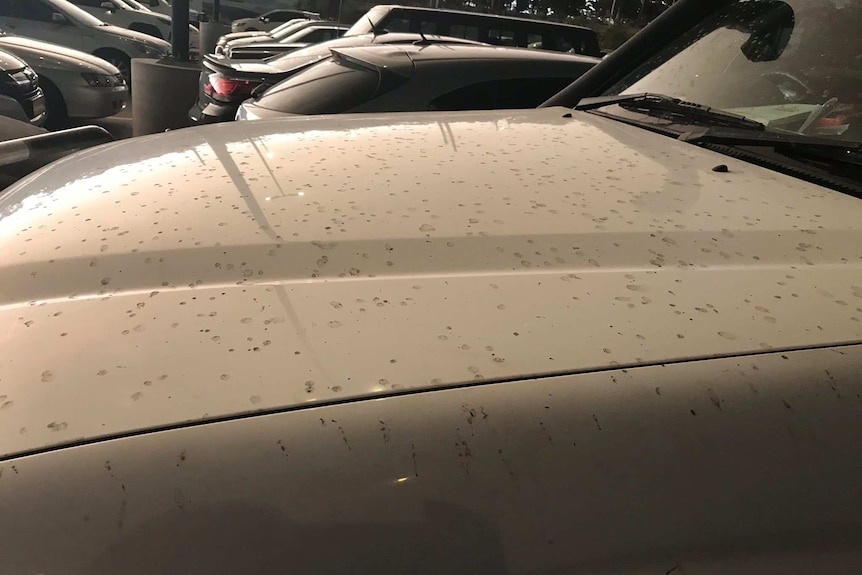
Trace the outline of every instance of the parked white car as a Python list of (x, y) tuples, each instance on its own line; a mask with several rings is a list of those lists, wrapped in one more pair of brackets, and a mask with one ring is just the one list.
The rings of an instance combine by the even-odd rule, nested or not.
[(17, 35), (28, 37), (79, 50), (100, 57), (119, 69), (128, 83), (131, 77), (131, 58), (162, 58), (170, 54), (170, 44), (146, 34), (109, 25), (65, 0), (0, 0), (0, 27)]
[(63, 125), (67, 118), (100, 118), (116, 114), (126, 107), (129, 96), (128, 87), (118, 68), (102, 59), (80, 51), (49, 43), (12, 35), (0, 28), (0, 50), (14, 54), (28, 63), (39, 76), (39, 83), (45, 94), (48, 114), (46, 124), (52, 127)]
[[(678, 0), (661, 18), (570, 86), (585, 97), (534, 110), (305, 117), (198, 127), (118, 142), (66, 157), (0, 194), (0, 572), (12, 574), (236, 575), (262, 573), (412, 575), (794, 575), (858, 573), (862, 558), (862, 198), (860, 117), (838, 103), (820, 109), (825, 87), (831, 97), (858, 97), (858, 33), (862, 4), (840, 0)], [(795, 90), (760, 73), (799, 68)], [(802, 68), (822, 58), (831, 68)]]
[[(234, 51), (241, 52), (253, 47), (257, 44), (289, 44), (300, 43), (310, 45), (340, 37), (350, 28), (331, 21), (307, 20), (292, 20), (280, 26), (270, 33), (252, 32), (244, 32), (232, 33), (221, 37), (216, 46), (215, 55), (224, 55), (229, 58)], [(233, 36), (241, 33), (240, 37)]]
[[(153, 11), (136, 9), (124, 0), (67, 0), (80, 8), (103, 21), (112, 25), (147, 34), (153, 37), (170, 41), (172, 32), (171, 21), (170, 17)], [(189, 29), (189, 46), (190, 52), (195, 53), (199, 52), (200, 44), (199, 31), (190, 24)]]
[(297, 18), (310, 19), (320, 19), (320, 14), (298, 10), (288, 10), (278, 9), (269, 11), (255, 18), (243, 18), (235, 20), (231, 23), (231, 32), (234, 33), (250, 31), (271, 31), (284, 23)]
[(7, 117), (22, 122), (26, 122), (34, 126), (42, 126), (46, 119), (46, 106), (44, 93), (39, 84), (38, 75), (28, 63), (13, 53), (0, 50), (0, 116)]
[[(166, 0), (124, 0), (125, 2), (133, 5), (139, 9), (143, 8), (142, 7), (166, 16), (172, 17), (173, 13), (171, 3)], [(198, 22), (200, 13), (198, 10), (189, 9), (189, 16), (190, 22)]]

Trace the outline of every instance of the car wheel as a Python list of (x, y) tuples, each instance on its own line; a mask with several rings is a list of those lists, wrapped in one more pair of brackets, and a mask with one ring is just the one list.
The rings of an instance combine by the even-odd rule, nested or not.
[(50, 81), (43, 77), (41, 80), (41, 86), (45, 95), (46, 102), (47, 116), (45, 123), (45, 127), (50, 130), (55, 130), (64, 128), (68, 126), (69, 121), (67, 109), (65, 101), (59, 89)]
[(111, 50), (99, 50), (94, 53), (94, 55), (105, 60), (119, 69), (131, 91), (131, 60), (129, 56), (117, 50)]

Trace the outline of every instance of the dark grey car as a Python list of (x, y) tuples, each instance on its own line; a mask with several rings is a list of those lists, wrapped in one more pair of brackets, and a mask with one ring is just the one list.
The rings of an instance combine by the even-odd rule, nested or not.
[(295, 114), (324, 114), (358, 112), (399, 112), (403, 111), (517, 109), (536, 107), (592, 68), (600, 60), (592, 57), (529, 49), (466, 45), (410, 45), (406, 46), (369, 46), (358, 48), (332, 50), (333, 56), (293, 76), (242, 104), (237, 113), (237, 119), (248, 120)]

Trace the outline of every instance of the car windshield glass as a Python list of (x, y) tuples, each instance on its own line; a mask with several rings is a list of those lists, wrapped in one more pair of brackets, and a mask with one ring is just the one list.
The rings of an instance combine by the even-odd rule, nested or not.
[(364, 15), (357, 20), (345, 34), (345, 36), (352, 36), (362, 34), (366, 34), (372, 32), (372, 27), (377, 27), (378, 23), (383, 19), (390, 8), (384, 6), (380, 7), (375, 7), (370, 10)]
[(854, 0), (732, 0), (613, 86), (604, 95), (657, 93), (739, 115), (764, 124), (770, 129), (791, 131), (855, 142), (862, 141), (862, 37), (857, 29), (862, 19), (862, 2)]
[(151, 11), (150, 8), (142, 4), (136, 0), (122, 0), (122, 2), (129, 6), (133, 9), (147, 12)]

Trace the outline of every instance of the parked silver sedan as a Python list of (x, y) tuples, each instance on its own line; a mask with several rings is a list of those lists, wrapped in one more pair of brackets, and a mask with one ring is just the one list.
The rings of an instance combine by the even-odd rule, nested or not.
[(69, 118), (100, 118), (117, 114), (125, 108), (129, 99), (128, 87), (119, 69), (99, 57), (59, 45), (14, 35), (0, 29), (0, 49), (13, 54), (26, 61), (39, 76), (39, 83), (45, 94), (48, 118), (45, 123), (50, 127), (60, 126)]

